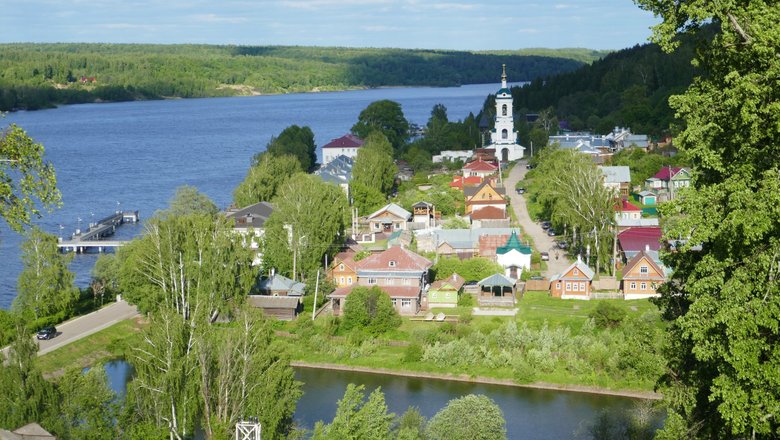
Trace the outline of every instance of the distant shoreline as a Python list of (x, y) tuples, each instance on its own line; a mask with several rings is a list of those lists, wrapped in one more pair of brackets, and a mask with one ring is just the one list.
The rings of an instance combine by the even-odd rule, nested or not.
[(613, 390), (596, 387), (580, 385), (563, 385), (540, 382), (525, 384), (521, 384), (505, 379), (497, 379), (479, 376), (473, 377), (466, 375), (441, 374), (424, 372), (353, 366), (328, 363), (313, 363), (301, 361), (291, 361), (291, 366), (298, 368), (306, 368), (356, 372), (383, 375), (463, 382), (516, 387), (523, 388), (570, 392), (621, 397), (649, 400), (661, 400), (663, 395), (653, 392), (634, 391), (626, 390)]

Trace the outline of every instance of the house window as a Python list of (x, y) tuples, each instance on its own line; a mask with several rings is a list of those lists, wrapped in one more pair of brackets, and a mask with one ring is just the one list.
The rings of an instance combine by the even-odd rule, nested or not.
[(351, 276), (347, 278), (347, 285), (352, 285), (353, 283), (353, 279)]
[(380, 229), (380, 224), (378, 223), (373, 223), (373, 229), (378, 230)]
[(385, 285), (389, 286), (394, 284), (394, 279), (390, 278), (386, 278), (385, 281)]
[(368, 278), (368, 284), (371, 285), (375, 285), (377, 282), (376, 278)]
[(573, 288), (572, 290), (576, 292), (577, 291), (579, 291), (579, 283), (574, 282), (572, 288)]
[(637, 285), (636, 282), (631, 282), (630, 285), (630, 289), (635, 290)]
[(580, 285), (580, 290), (583, 292), (587, 291), (586, 290), (586, 284), (585, 282), (581, 282)]
[(403, 299), (402, 298), (401, 303), (402, 308), (407, 308), (411, 306), (411, 299)]
[(572, 289), (572, 287), (570, 282), (567, 282), (565, 286), (565, 290), (567, 291), (571, 291)]
[(436, 292), (432, 292), (431, 295), (431, 299), (437, 299), (437, 294)]
[(396, 267), (396, 261), (389, 261), (389, 267)]
[(643, 282), (643, 283), (640, 284), (640, 290), (647, 290), (647, 284)]
[(561, 289), (561, 284), (559, 281), (556, 285), (556, 289), (559, 290)]
[(648, 274), (648, 266), (640, 266), (640, 274), (644, 275)]
[(391, 299), (391, 300), (393, 307), (397, 307), (397, 299)]
[(573, 271), (573, 275), (575, 276), (579, 275), (579, 273), (578, 269), (575, 268)]
[(341, 276), (343, 277), (340, 277), (340, 284), (342, 284), (342, 286), (345, 282), (345, 277)]
[(344, 264), (340, 264), (339, 266), (339, 270), (343, 271), (345, 267), (344, 268)]
[(395, 223), (395, 228), (396, 230), (400, 230), (401, 228), (401, 223)]

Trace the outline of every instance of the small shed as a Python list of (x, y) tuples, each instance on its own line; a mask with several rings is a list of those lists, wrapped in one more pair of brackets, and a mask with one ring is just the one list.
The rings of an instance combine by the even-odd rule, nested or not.
[(288, 278), (278, 274), (273, 274), (269, 277), (262, 277), (257, 287), (260, 293), (264, 295), (277, 296), (290, 296), (299, 297), (304, 295), (305, 288), (305, 284)]
[(638, 193), (638, 200), (642, 205), (649, 206), (655, 206), (657, 202), (656, 194), (650, 191), (645, 190)]
[(465, 279), (456, 273), (453, 273), (452, 275), (444, 279), (436, 281), (431, 284), (427, 292), (428, 304), (428, 308), (439, 307), (445, 307), (449, 308), (456, 307), (458, 303), (458, 297), (462, 288), (465, 283)]
[(497, 273), (483, 279), (478, 282), (479, 290), (478, 302), (480, 306), (503, 306), (510, 307), (515, 305), (516, 281), (500, 273)]
[(247, 298), (248, 304), (253, 307), (262, 309), (266, 316), (270, 317), (274, 317), (280, 320), (289, 321), (294, 320), (301, 309), (301, 305), (299, 299), (295, 297), (259, 295), (249, 295)]

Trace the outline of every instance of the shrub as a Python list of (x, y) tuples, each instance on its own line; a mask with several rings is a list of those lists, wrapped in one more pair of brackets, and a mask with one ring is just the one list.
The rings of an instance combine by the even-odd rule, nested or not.
[(415, 342), (406, 347), (403, 359), (403, 362), (406, 363), (419, 362), (422, 358), (423, 353), (423, 349), (420, 344)]
[(605, 328), (613, 328), (618, 327), (626, 316), (626, 311), (622, 308), (614, 304), (607, 302), (599, 302), (598, 306), (588, 315), (594, 320), (595, 326), (602, 329)]
[(361, 286), (355, 288), (348, 297), (344, 307), (343, 327), (348, 330), (359, 328), (373, 335), (381, 334), (398, 327), (401, 323), (401, 319), (393, 306), (389, 296), (378, 287), (365, 288)]
[(461, 311), (459, 315), (459, 322), (463, 323), (464, 324), (469, 324), (473, 319), (473, 314), (471, 309), (468, 309)]

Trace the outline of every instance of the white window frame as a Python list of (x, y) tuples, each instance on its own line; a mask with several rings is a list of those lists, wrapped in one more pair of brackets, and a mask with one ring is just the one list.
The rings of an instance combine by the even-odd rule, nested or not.
[(637, 286), (637, 283), (635, 282), (631, 282), (629, 286), (630, 286), (630, 289), (635, 290), (636, 290)]
[(644, 265), (643, 265), (639, 267), (640, 271), (640, 274), (645, 275), (647, 275), (649, 272), (649, 267)]
[(367, 281), (368, 285), (376, 285), (377, 283), (377, 279), (372, 277), (369, 277)]
[(575, 282), (573, 283), (572, 284), (572, 291), (574, 292), (578, 292), (579, 290), (579, 283)]
[(402, 308), (411, 307), (412, 303), (412, 300), (409, 298), (405, 298), (401, 299), (401, 306)]
[(347, 279), (347, 285), (352, 285), (353, 283), (353, 279), (350, 275)]
[(647, 290), (647, 284), (646, 282), (642, 282), (641, 284), (640, 282), (640, 290)]
[(571, 282), (566, 282), (565, 287), (565, 289), (568, 293), (568, 291), (572, 291), (572, 287)]

